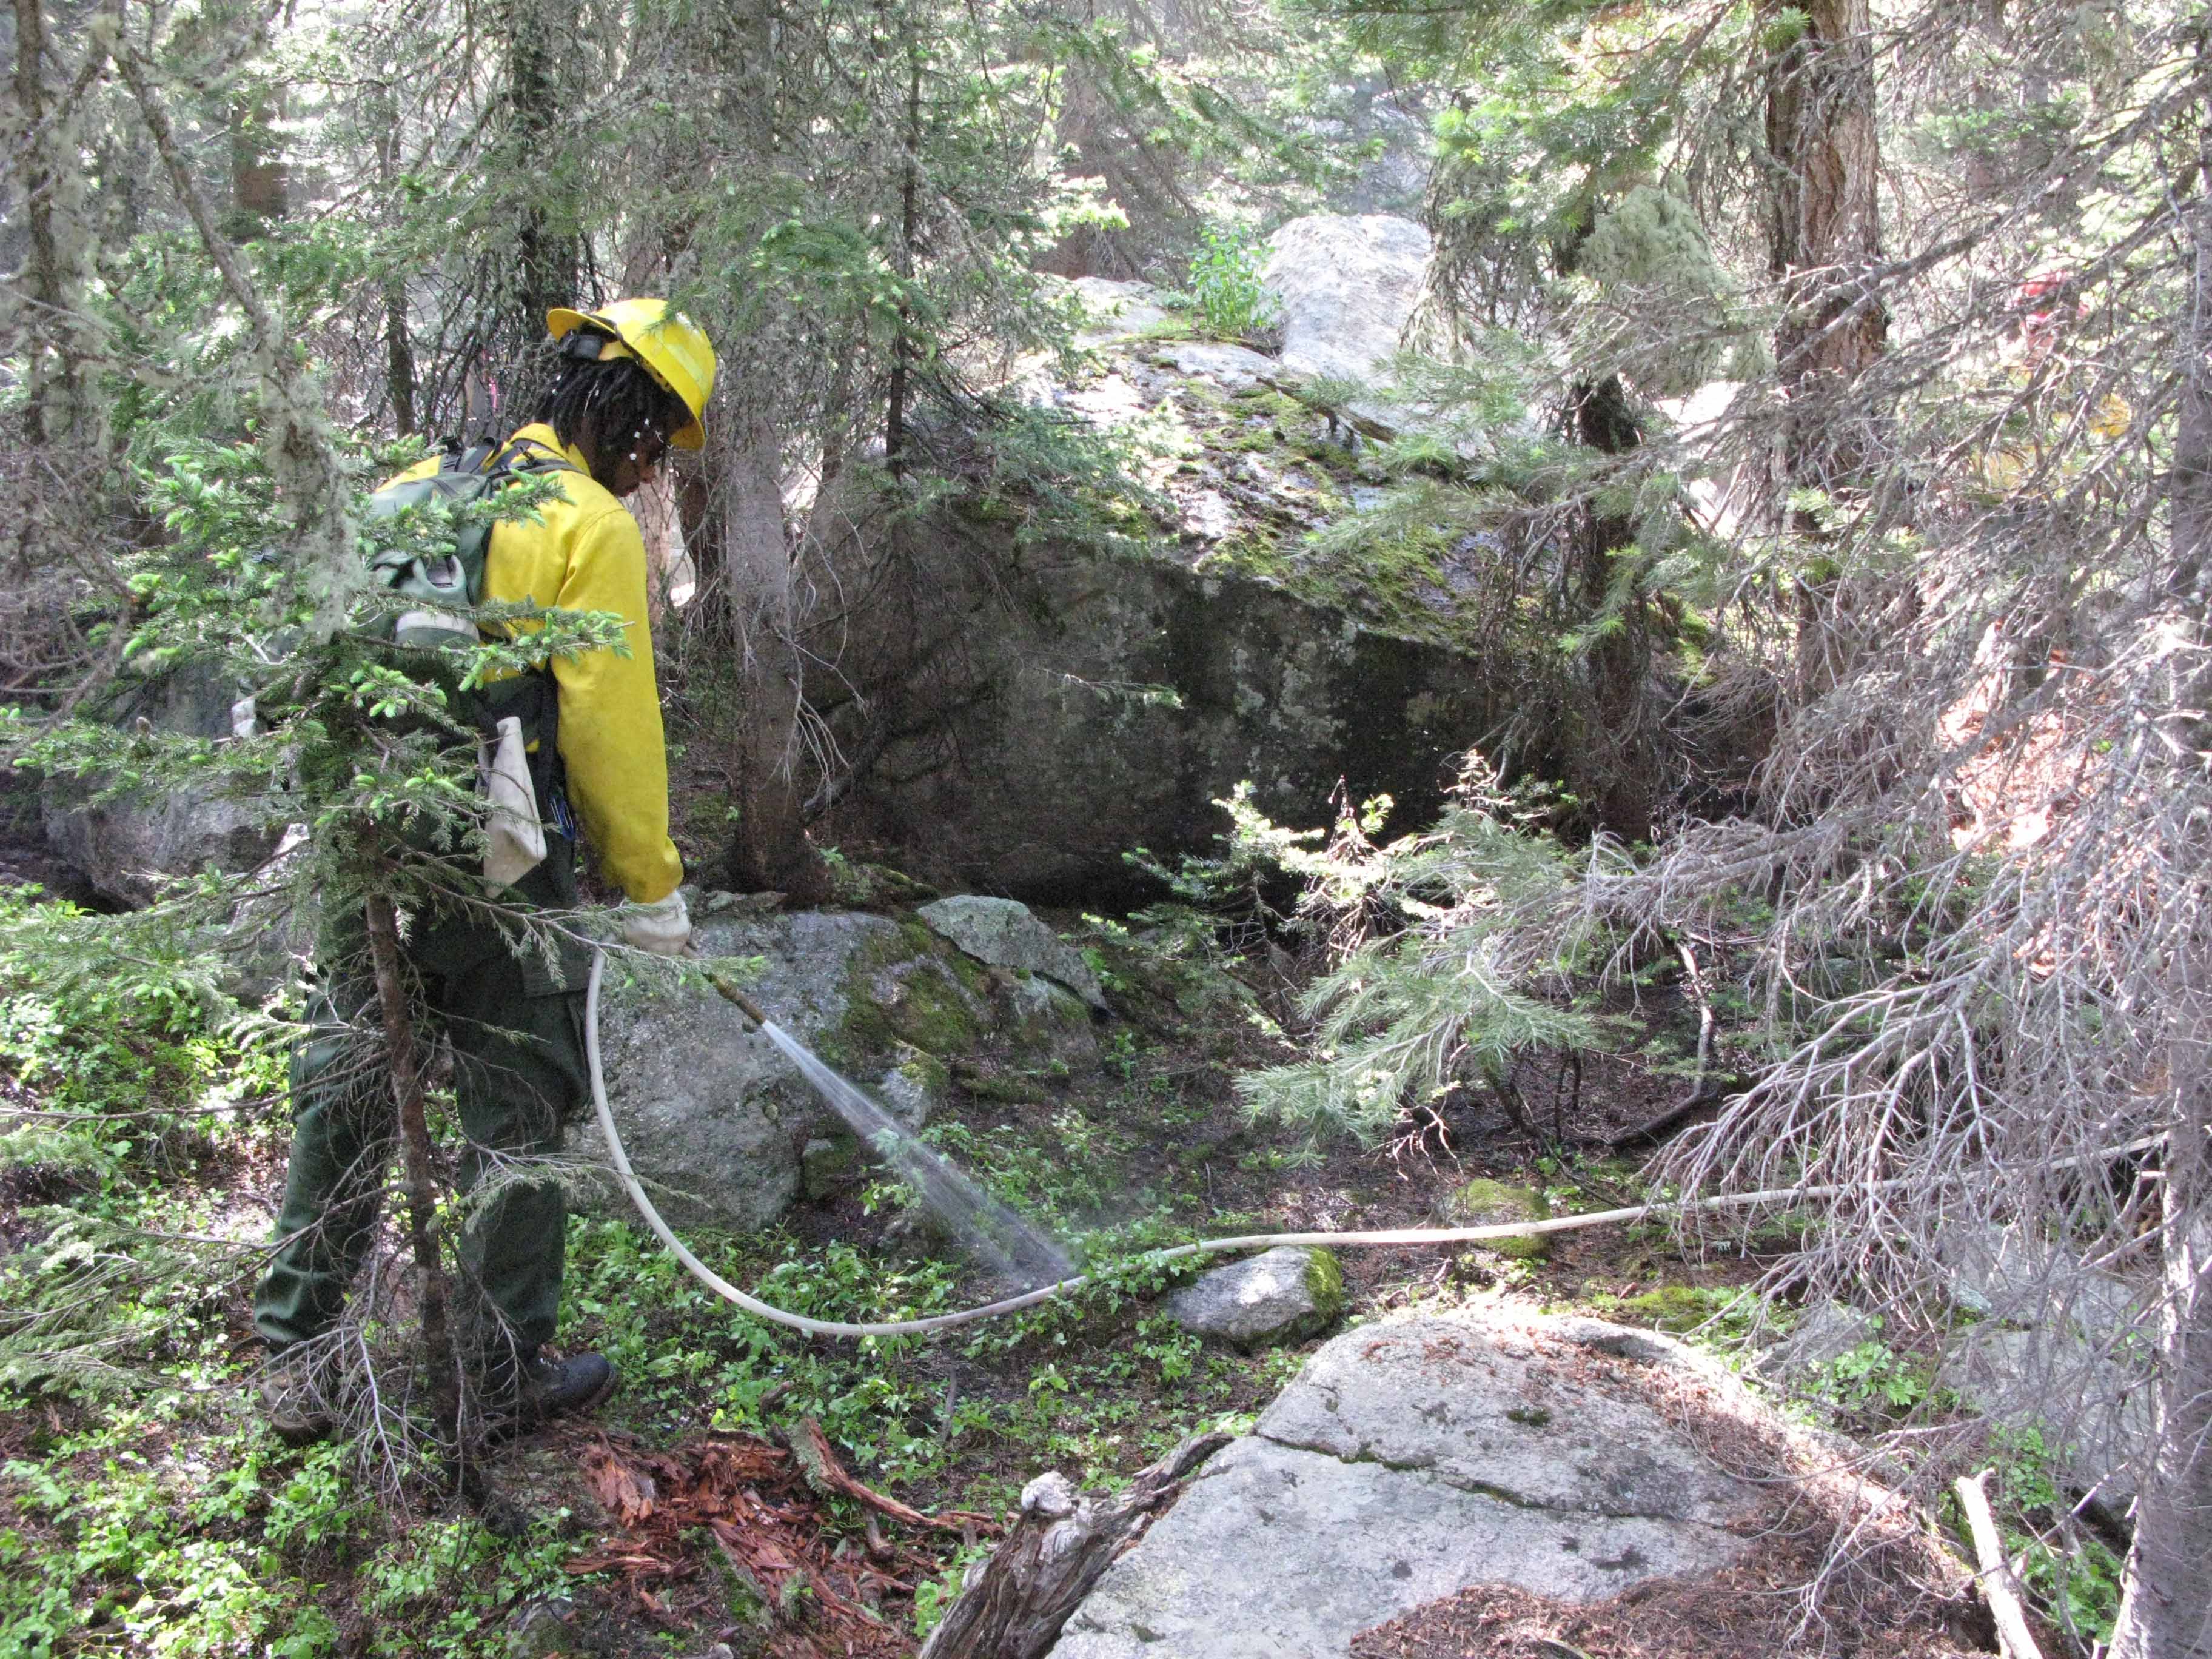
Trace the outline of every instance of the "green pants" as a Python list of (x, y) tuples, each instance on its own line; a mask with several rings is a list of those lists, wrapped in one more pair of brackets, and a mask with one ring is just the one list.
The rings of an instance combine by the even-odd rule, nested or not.
[[(500, 1167), (514, 1156), (556, 1152), (564, 1119), (589, 1098), (581, 1022), (586, 952), (566, 945), (552, 958), (528, 945), (520, 956), (495, 923), (471, 914), (418, 917), (402, 946), (415, 987), (424, 1057), (441, 1033), (453, 1054), (453, 1087), (466, 1143), (457, 1183), (464, 1194), (490, 1181), (488, 1195), (469, 1205), (458, 1252), (455, 1330), (465, 1353), (483, 1365), (530, 1354), (554, 1336), (565, 1245), (565, 1198), (554, 1179)], [(290, 1075), (295, 1126), (275, 1256), (255, 1297), (254, 1328), (275, 1347), (314, 1338), (334, 1325), (375, 1226), (386, 1172), (397, 1150), (397, 1121), (362, 921), (335, 927), (323, 952), (325, 988), (309, 1008), (312, 1032), (294, 1053)], [(552, 854), (508, 896), (526, 904), (562, 908), (574, 902), (572, 846), (551, 836)]]

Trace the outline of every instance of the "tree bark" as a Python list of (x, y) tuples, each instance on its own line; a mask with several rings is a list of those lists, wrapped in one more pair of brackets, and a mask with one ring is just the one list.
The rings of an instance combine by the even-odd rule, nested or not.
[[(400, 962), (395, 911), (389, 896), (373, 892), (367, 902), (368, 932), (392, 1091), (398, 1111), (407, 1188), (410, 1248), (422, 1280), (422, 1329), (433, 1412), (441, 1441), (452, 1456), (459, 1457), (459, 1375), (452, 1339), (447, 1289), (438, 1235), (435, 1188), (420, 1067)], [(371, 829), (365, 836), (373, 857), (377, 833)]]
[[(2172, 1032), (2166, 1062), (2173, 1103), (2164, 1170), (2160, 1243), (2164, 1295), (2154, 1378), (2154, 1462), (2142, 1481), (2111, 1659), (2212, 1659), (2212, 926), (2201, 880), (2196, 891), (2175, 896), (2176, 908), (2194, 903), (2193, 925), (2167, 969)], [(2192, 255), (2190, 307), (2178, 331), (2181, 399), (2171, 486), (2172, 592), (2204, 630), (2204, 566), (2212, 555), (2212, 139), (2200, 151), (2199, 187), (2184, 217)], [(2211, 790), (2202, 768), (2212, 731), (2200, 715), (2188, 746), (2196, 769), (2181, 787), (2201, 801)], [(2212, 693), (2212, 674), (2201, 671), (2185, 684), (2183, 703), (2201, 710)], [(2185, 817), (2200, 840), (2197, 868), (2203, 868), (2203, 811)], [(2212, 52), (2212, 44), (2199, 44), (2200, 65)]]
[[(1605, 827), (1630, 840), (1650, 836), (1662, 783), (1645, 698), (1652, 655), (1650, 608), (1640, 589), (1623, 596), (1618, 623), (1589, 642), (1583, 653), (1588, 695), (1587, 726), (1577, 746), (1575, 785), (1595, 798)], [(1633, 520), (1601, 512), (1587, 502), (1579, 508), (1565, 575), (1569, 625), (1582, 628), (1603, 616), (1613, 602), (1616, 554), (1636, 545)], [(1568, 434), (1578, 443), (1607, 456), (1625, 455), (1642, 444), (1642, 435), (1618, 376), (1609, 376), (1598, 385), (1577, 384), (1570, 390)]]
[(76, 163), (70, 109), (57, 106), (46, 82), (46, 64), (50, 46), (43, 0), (14, 0), (16, 49), (13, 85), (20, 132), (4, 135), (21, 147), (21, 170), (19, 179), (28, 248), (21, 280), (30, 300), (31, 324), (23, 335), (28, 374), (27, 415), (33, 442), (59, 442), (80, 435), (87, 412), (84, 361), (77, 336), (82, 324), (82, 252), (75, 245), (82, 237), (82, 168)]
[(805, 793), (798, 775), (803, 674), (796, 642), (792, 569), (786, 533), (781, 483), (781, 447), (775, 433), (756, 425), (738, 434), (722, 453), (720, 536), (730, 616), (737, 631), (745, 704), (737, 753), (737, 821), (724, 874), (735, 890), (781, 892), (796, 901), (816, 902), (828, 895), (827, 871), (805, 835)]
[[(507, 95), (512, 130), (518, 143), (518, 172), (526, 175), (543, 164), (553, 145), (559, 117), (554, 35), (541, 0), (508, 0), (504, 19), (507, 43)], [(534, 341), (544, 333), (546, 310), (575, 299), (575, 250), (573, 238), (562, 234), (532, 191), (526, 195), (516, 230), (516, 259), (513, 275), (516, 323), (521, 340)]]
[(2212, 938), (2200, 933), (2174, 971), (2178, 1025), (2169, 1054), (2177, 1103), (2165, 1164), (2160, 1244), (2163, 1296), (2158, 1356), (2153, 1379), (2155, 1455), (2136, 1498), (2131, 1546), (2124, 1565), (2123, 1601), (2109, 1659), (2212, 1659)]
[[(1769, 266), (1784, 308), (1774, 352), (1786, 408), (1781, 434), (1784, 474), (1792, 488), (1831, 493), (1854, 486), (1877, 458), (1881, 420), (1856, 392), (1857, 381), (1887, 349), (1888, 313), (1869, 275), (1881, 260), (1875, 92), (1870, 0), (1805, 0), (1802, 35), (1775, 56), (1767, 70), (1766, 145), (1772, 177), (1768, 219)], [(1821, 559), (1800, 581), (1798, 674), (1802, 696), (1814, 697), (1841, 681), (1854, 654), (1847, 629), (1838, 627), (1835, 612), (1844, 591), (1838, 572)], [(1792, 509), (1792, 526), (1810, 540), (1826, 539), (1814, 514)]]
[(289, 171), (273, 125), (284, 115), (282, 89), (256, 87), (233, 98), (227, 113), (231, 158), (232, 191), (231, 234), (244, 240), (258, 234), (271, 221), (283, 218), (289, 209)]
[[(383, 293), (386, 356), (386, 379), (397, 434), (407, 437), (416, 430), (416, 373), (409, 325), (407, 287), (404, 270), (395, 264), (385, 280)], [(376, 106), (384, 131), (377, 149), (380, 179), (389, 197), (395, 189), (401, 148), (398, 103), (387, 88), (377, 95)]]
[(1188, 1438), (1164, 1459), (1139, 1473), (1127, 1490), (1117, 1496), (1078, 1495), (1071, 1483), (1056, 1473), (1040, 1476), (1023, 1489), (1018, 1520), (989, 1559), (969, 1570), (960, 1595), (921, 1648), (918, 1659), (1040, 1659), (1054, 1646), (1066, 1622), (1127, 1542), (1132, 1541), (1181, 1493), (1192, 1474), (1231, 1437), (1214, 1432)]

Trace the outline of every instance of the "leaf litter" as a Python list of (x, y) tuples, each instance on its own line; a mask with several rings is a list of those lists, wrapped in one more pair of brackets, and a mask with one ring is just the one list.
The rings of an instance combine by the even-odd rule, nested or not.
[[(575, 1456), (585, 1483), (619, 1529), (566, 1564), (571, 1574), (615, 1574), (623, 1593), (653, 1621), (672, 1628), (711, 1622), (710, 1604), (727, 1600), (728, 1588), (698, 1548), (701, 1533), (709, 1535), (731, 1578), (757, 1600), (769, 1630), (761, 1651), (777, 1659), (911, 1655), (915, 1649), (909, 1615), (918, 1584), (940, 1570), (937, 1555), (886, 1537), (878, 1516), (913, 1530), (956, 1533), (969, 1542), (1000, 1528), (994, 1519), (960, 1510), (930, 1516), (872, 1490), (842, 1468), (819, 1425), (808, 1418), (781, 1444), (743, 1433), (711, 1433), (659, 1450), (627, 1434), (598, 1427), (580, 1437)], [(853, 1505), (860, 1510), (862, 1531), (854, 1538), (849, 1516)]]

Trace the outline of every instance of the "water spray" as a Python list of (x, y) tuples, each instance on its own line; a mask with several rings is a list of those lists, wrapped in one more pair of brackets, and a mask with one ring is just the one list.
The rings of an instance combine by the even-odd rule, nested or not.
[[(774, 1307), (724, 1279), (685, 1246), (654, 1207), (632, 1170), (620, 1139), (605, 1089), (599, 1042), (599, 1006), (605, 953), (595, 949), (587, 982), (585, 1017), (586, 1055), (597, 1118), (618, 1179), (651, 1230), (701, 1284), (755, 1317), (811, 1334), (855, 1338), (918, 1334), (950, 1329), (1038, 1305), (1093, 1283), (1094, 1274), (1071, 1273), (1014, 1296), (948, 1314), (913, 1320), (858, 1322), (820, 1320)], [(1291, 1246), (1322, 1247), (1416, 1247), (1487, 1243), (1680, 1216), (1848, 1196), (1869, 1197), (1919, 1180), (1907, 1177), (1762, 1191), (1631, 1206), (1522, 1223), (1463, 1227), (1272, 1233), (1225, 1237), (1144, 1252), (1132, 1264), (1155, 1264), (1204, 1255)], [(868, 1098), (766, 1016), (755, 1001), (712, 969), (708, 977), (838, 1108), (844, 1091), (863, 1103)], [(1027, 1224), (975, 1189), (972, 1182), (893, 1120), (902, 1145), (909, 1141), (981, 1200), (1012, 1218), (1018, 1231), (1036, 1237)], [(2105, 1152), (2058, 1160), (2053, 1168), (2085, 1165), (2148, 1150), (2166, 1139), (2162, 1133)], [(1039, 1240), (1045, 1255), (1066, 1261), (1055, 1247)]]
[(1060, 1247), (1007, 1206), (985, 1193), (977, 1183), (872, 1097), (831, 1068), (774, 1020), (723, 972), (708, 967), (707, 976), (716, 990), (756, 1024), (764, 1036), (798, 1069), (859, 1138), (912, 1188), (922, 1204), (975, 1255), (1001, 1276), (1029, 1289), (1071, 1279), (1075, 1267)]

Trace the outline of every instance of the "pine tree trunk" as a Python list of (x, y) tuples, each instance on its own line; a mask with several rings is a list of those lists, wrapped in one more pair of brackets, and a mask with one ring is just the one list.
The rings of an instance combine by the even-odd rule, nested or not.
[[(2212, 921), (2199, 910), (2191, 935), (2168, 969), (2173, 1031), (2167, 1068), (2175, 1101), (2165, 1161), (2160, 1239), (2164, 1294), (2154, 1381), (2155, 1460), (2142, 1482), (2124, 1580), (2124, 1599), (2109, 1659), (2212, 1659)], [(2200, 154), (2197, 193), (2185, 217), (2194, 258), (2191, 306), (2179, 330), (2181, 404), (2171, 480), (2172, 557), (2170, 590), (2203, 625), (2203, 569), (2212, 553), (2212, 142)], [(2212, 674), (2200, 672), (2185, 702), (2201, 709), (2212, 692)], [(2200, 720), (2191, 749), (2202, 752), (2212, 738)], [(2206, 902), (2201, 890), (2175, 898), (2176, 905)], [(2207, 786), (2201, 774), (2187, 785), (2201, 794)], [(2212, 47), (2200, 44), (2200, 64)]]
[[(1878, 458), (1880, 419), (1856, 392), (1859, 379), (1887, 349), (1888, 314), (1869, 278), (1881, 257), (1876, 104), (1870, 0), (1808, 0), (1796, 9), (1805, 31), (1767, 69), (1766, 143), (1775, 182), (1769, 206), (1769, 259), (1785, 309), (1774, 342), (1778, 371), (1787, 407), (1781, 437), (1784, 472), (1792, 489), (1833, 492), (1852, 487)], [(1834, 570), (1816, 567), (1800, 580), (1798, 667), (1800, 693), (1809, 699), (1832, 687), (1847, 673), (1854, 647), (1836, 615), (1844, 588)], [(1822, 532), (1810, 513), (1795, 512), (1792, 525), (1802, 535), (1817, 541)]]
[(725, 879), (736, 890), (781, 891), (798, 902), (813, 902), (827, 896), (826, 872), (805, 834), (804, 793), (796, 766), (803, 678), (794, 638), (795, 614), (781, 485), (780, 446), (774, 433), (755, 427), (723, 450), (719, 495), (722, 509), (723, 568), (732, 617), (738, 631), (745, 710), (738, 743), (737, 819)]
[[(416, 373), (409, 325), (406, 279), (404, 270), (395, 266), (385, 280), (383, 292), (386, 356), (386, 378), (396, 433), (404, 437), (416, 431)], [(384, 123), (384, 133), (377, 147), (380, 176), (388, 195), (395, 191), (401, 150), (401, 127), (397, 100), (386, 93), (377, 99), (377, 112)]]
[[(507, 43), (507, 97), (512, 129), (519, 143), (518, 165), (526, 171), (543, 165), (555, 138), (559, 114), (553, 33), (542, 0), (509, 0), (504, 17)], [(575, 252), (574, 242), (554, 228), (533, 192), (527, 192), (517, 227), (514, 301), (520, 339), (532, 342), (543, 335), (547, 308), (569, 303), (575, 298)]]
[(81, 289), (69, 242), (78, 228), (70, 208), (84, 190), (82, 170), (76, 163), (68, 110), (55, 109), (46, 82), (45, 61), (51, 46), (41, 0), (14, 0), (16, 51), (13, 84), (17, 131), (1, 135), (20, 155), (19, 186), (28, 249), (21, 280), (32, 306), (32, 325), (26, 332), (28, 378), (27, 411), (29, 434), (33, 442), (59, 442), (76, 434), (85, 412), (84, 369), (75, 340), (82, 324)]
[[(392, 1091), (398, 1111), (407, 1190), (410, 1247), (422, 1282), (422, 1328), (433, 1412), (441, 1441), (452, 1455), (459, 1456), (459, 1376), (452, 1339), (447, 1289), (438, 1236), (435, 1188), (420, 1066), (400, 963), (396, 915), (389, 896), (375, 892), (367, 902), (368, 933)], [(373, 849), (375, 832), (367, 836)]]
[(269, 222), (283, 218), (289, 210), (289, 173), (272, 125), (283, 117), (282, 89), (259, 87), (234, 98), (228, 110), (232, 180), (231, 234), (245, 240), (259, 234)]

